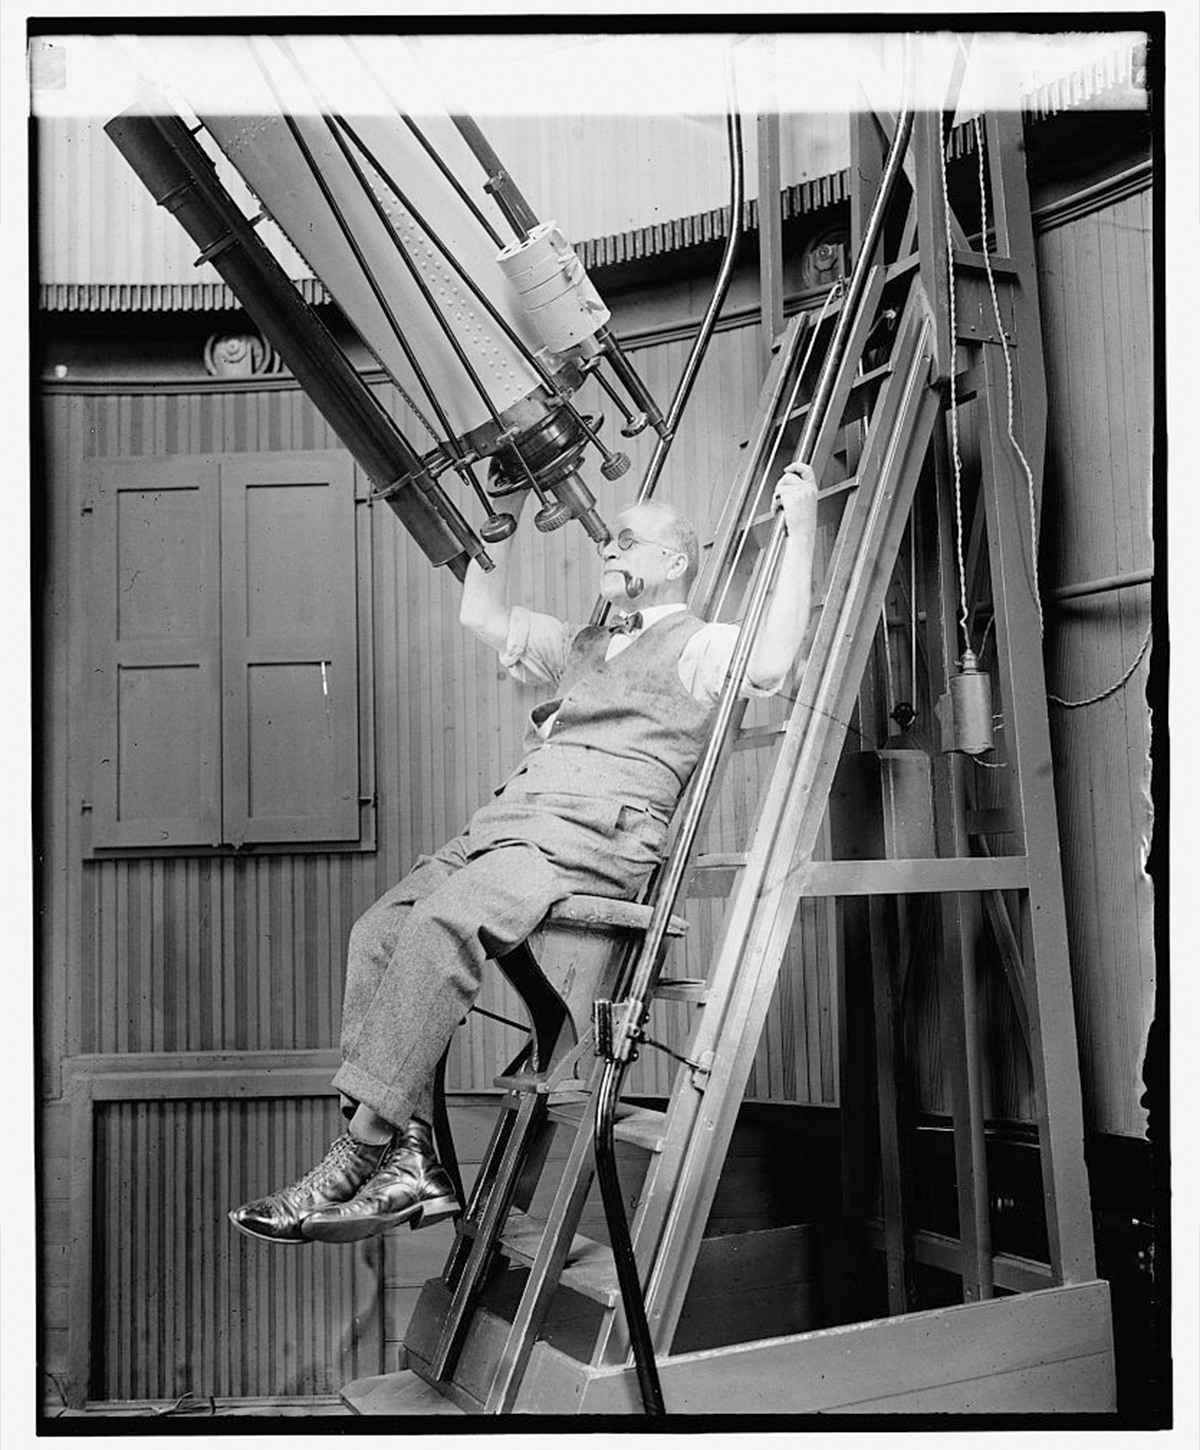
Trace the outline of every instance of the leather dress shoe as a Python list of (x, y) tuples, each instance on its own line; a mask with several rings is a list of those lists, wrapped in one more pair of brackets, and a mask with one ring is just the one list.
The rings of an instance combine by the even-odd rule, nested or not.
[(347, 1132), (335, 1139), (322, 1161), (295, 1183), (282, 1190), (232, 1210), (228, 1216), (236, 1228), (249, 1236), (273, 1242), (302, 1243), (307, 1241), (301, 1231), (302, 1222), (308, 1215), (350, 1199), (366, 1184), (385, 1158), (391, 1144), (372, 1145), (361, 1142)]
[(306, 1238), (324, 1242), (350, 1242), (370, 1237), (406, 1222), (412, 1229), (423, 1228), (461, 1211), (450, 1177), (434, 1157), (431, 1129), (422, 1120), (414, 1119), (396, 1136), (377, 1172), (354, 1197), (305, 1216), (301, 1229)]

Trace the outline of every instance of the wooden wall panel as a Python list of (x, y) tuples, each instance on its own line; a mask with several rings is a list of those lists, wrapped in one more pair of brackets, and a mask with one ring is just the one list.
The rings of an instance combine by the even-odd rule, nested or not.
[[(483, 129), (538, 216), (555, 221), (575, 244), (717, 210), (728, 204), (729, 180), (724, 116), (644, 115), (587, 115), (482, 117)], [(134, 172), (102, 130), (104, 117), (44, 117), (37, 126), (38, 272), (41, 283), (62, 288), (104, 284), (128, 288), (127, 300), (113, 306), (142, 305), (159, 290), (221, 285), (221, 278), (210, 262), (195, 268), (196, 246), (166, 210), (156, 205)], [(785, 127), (781, 161), (781, 187), (836, 175), (849, 161), (849, 130), (845, 115), (806, 115), (804, 124)], [(311, 270), (274, 224), (266, 221), (259, 232), (291, 278), (310, 278)], [(756, 131), (752, 123), (744, 128), (746, 190), (750, 198), (757, 195)], [(221, 178), (249, 216), (259, 210), (232, 167), (222, 161)], [(482, 187), (483, 172), (479, 169), (460, 178), (477, 195)], [(182, 292), (166, 291), (163, 298), (182, 296)]]
[[(77, 1053), (322, 1047), (337, 1041), (343, 946), (354, 918), (416, 859), (457, 830), (518, 758), (525, 715), (540, 693), (509, 682), (492, 653), (464, 633), (457, 622), (458, 587), (444, 571), (434, 572), (384, 509), (373, 527), (372, 593), (379, 846), (376, 852), (64, 862), (78, 887), (71, 1041)], [(76, 556), (84, 547), (78, 516), (87, 460), (180, 452), (231, 453), (336, 447), (336, 439), (301, 394), (284, 390), (57, 396), (49, 403), (53, 499), (71, 499), (57, 527), (71, 533)], [(722, 482), (731, 478), (759, 385), (756, 331), (745, 327), (717, 334), (659, 491), (694, 516), (707, 538), (719, 513)], [(798, 953), (781, 993), (751, 1088), (754, 1096), (805, 1101), (828, 1100), (834, 1083), (826, 958), (818, 952), (806, 982)], [(572, 527), (545, 540), (523, 530), (516, 573), (526, 598), (541, 607), (583, 621), (592, 607), (597, 572), (591, 546), (581, 530)], [(455, 1090), (485, 1089), (522, 1040), (520, 1032), (475, 1016), (455, 1042), (448, 1081)], [(637, 360), (657, 396), (667, 399), (685, 363), (687, 342), (636, 349)], [(645, 435), (629, 445), (634, 467), (615, 485), (591, 479), (607, 518), (629, 503), (653, 443)], [(697, 903), (695, 934), (673, 969), (697, 975), (720, 919), (720, 902)], [(631, 1084), (645, 1094), (669, 1092), (674, 1066), (663, 1054), (646, 1053)], [(655, 1034), (681, 1046), (694, 1008), (675, 1003), (656, 1009)], [(498, 974), (489, 974), (480, 1005), (519, 1019), (518, 1003)], [(86, 674), (85, 598), (70, 613), (76, 683)], [(69, 721), (67, 751), (84, 760), (86, 719)], [(66, 792), (65, 758), (46, 784), (59, 812)], [(383, 398), (413, 437), (420, 431), (402, 403), (386, 388)], [(745, 782), (737, 811), (714, 828), (745, 830)], [(797, 1062), (789, 1044), (804, 1040), (818, 1058)], [(83, 839), (78, 818), (65, 854), (72, 859)]]
[[(1041, 553), (1043, 590), (1153, 566), (1150, 519), (1153, 399), (1152, 203), (1149, 189), (1045, 232), (1038, 242), (1049, 399), (1046, 511)], [(1148, 662), (1143, 660), (1124, 689), (1084, 709), (1050, 709), (1086, 1112), (1093, 1128), (1136, 1135), (1144, 1132), (1140, 1074), (1154, 991), (1153, 893), (1143, 868), (1151, 830), (1149, 759), (1150, 719), (1145, 697)], [(1150, 623), (1150, 587), (1146, 585), (1064, 603), (1047, 612), (1047, 687), (1066, 700), (1087, 699), (1119, 680), (1136, 658)]]

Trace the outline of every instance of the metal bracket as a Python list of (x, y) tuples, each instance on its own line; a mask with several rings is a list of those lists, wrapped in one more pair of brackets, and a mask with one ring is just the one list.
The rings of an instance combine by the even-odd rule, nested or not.
[(707, 1081), (710, 1076), (714, 1059), (714, 1051), (708, 1050), (701, 1054), (697, 1060), (690, 1062), (692, 1084), (698, 1091), (703, 1092), (707, 1086)]

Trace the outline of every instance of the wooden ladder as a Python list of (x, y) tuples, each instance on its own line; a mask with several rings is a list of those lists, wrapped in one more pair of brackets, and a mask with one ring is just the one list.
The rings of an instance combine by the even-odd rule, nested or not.
[[(745, 850), (697, 856), (696, 878), (719, 873), (733, 880), (720, 941), (706, 981), (694, 994), (703, 1006), (665, 1113), (634, 1109), (619, 1119), (614, 1136), (652, 1154), (632, 1230), (656, 1344), (668, 1349), (799, 901), (804, 893), (831, 783), (941, 398), (930, 382), (932, 324), (919, 279), (904, 269), (888, 288), (887, 308), (898, 321), (882, 349), (877, 341), (886, 274), (882, 265), (873, 270), (812, 457), (822, 487), (819, 515), (840, 514), (809, 659), (787, 720), (736, 732), (734, 748), (775, 747), (775, 758)], [(624, 1327), (611, 1251), (575, 1233), (593, 1177), (592, 1119), (598, 1061), (587, 1084), (574, 1079), (562, 1092), (509, 1080), (498, 1122), (443, 1277), (426, 1286), (405, 1341), (409, 1366), (467, 1409), (499, 1414), (514, 1409), (549, 1303), (560, 1284), (599, 1304), (603, 1312), (591, 1359), (599, 1365), (625, 1353)], [(814, 323), (798, 317), (790, 325), (763, 388), (758, 414), (697, 598), (701, 613), (722, 594), (735, 603), (769, 532), (771, 491), (805, 415), (802, 402), (783, 417)], [(478, 1306), (480, 1292), (495, 1254), (528, 1266), (528, 1278), (509, 1321)], [(564, 1123), (574, 1134), (548, 1217), (539, 1222), (527, 1212), (545, 1158), (549, 1133)], [(854, 475), (838, 478), (833, 455), (849, 424), (861, 420)], [(782, 425), (784, 438), (770, 470), (764, 469), (771, 441)], [(869, 341), (887, 357), (863, 360)]]

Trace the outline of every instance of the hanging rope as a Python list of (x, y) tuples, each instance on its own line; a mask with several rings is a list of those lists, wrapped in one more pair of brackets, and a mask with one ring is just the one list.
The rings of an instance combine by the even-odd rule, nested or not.
[(957, 413), (956, 345), (957, 329), (953, 241), (947, 173), (946, 143), (939, 130), (939, 155), (947, 256), (949, 311), (950, 357), (947, 361), (950, 386), (950, 423), (953, 470), (957, 561), (960, 605), (959, 622), (965, 651), (970, 650), (964, 552), (964, 531), (962, 507), (962, 466)]
[(984, 134), (980, 119), (977, 115), (973, 121), (976, 139), (981, 212), (981, 247), (994, 316), (1002, 350), (1006, 373), (1007, 405), (1007, 432), (1010, 443), (1020, 461), (1026, 476), (1028, 496), (1031, 542), (1031, 561), (1033, 592), (1038, 614), (1040, 635), (1044, 636), (1044, 613), (1038, 585), (1038, 543), (1035, 482), (1032, 469), (1016, 438), (1014, 430), (1014, 391), (1013, 372), (1007, 336), (1002, 322), (987, 241), (989, 227), (987, 207), (985, 176)]

